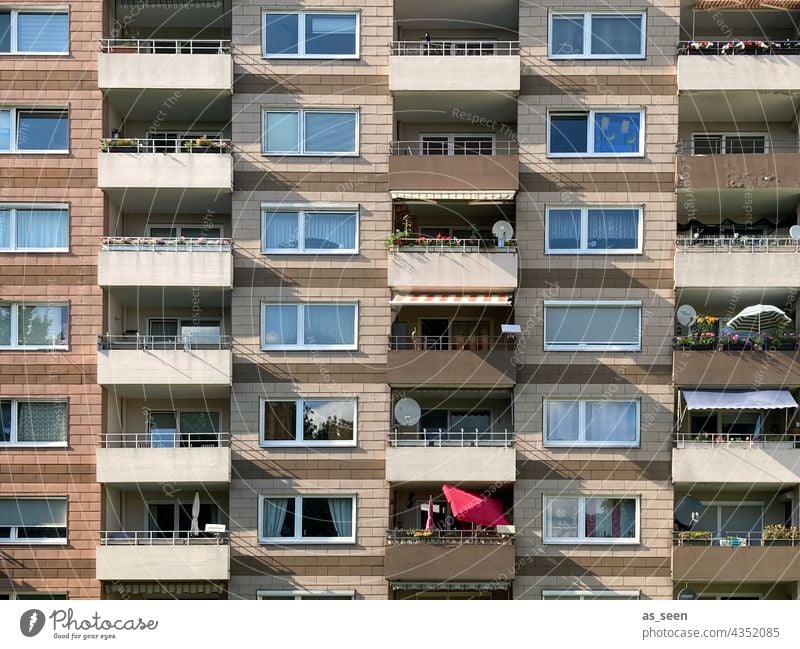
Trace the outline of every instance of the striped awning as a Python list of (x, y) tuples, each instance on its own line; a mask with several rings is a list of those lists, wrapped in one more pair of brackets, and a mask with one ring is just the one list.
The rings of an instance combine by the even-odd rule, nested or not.
[(169, 596), (188, 595), (221, 595), (225, 589), (224, 584), (217, 582), (136, 582), (114, 581), (104, 585), (106, 595), (165, 595)]
[(402, 581), (394, 581), (390, 582), (392, 590), (431, 591), (481, 591), (508, 590), (510, 585), (508, 581), (502, 581), (496, 580), (485, 582), (424, 582)]
[(719, 9), (770, 10), (791, 10), (800, 9), (800, 0), (698, 0), (696, 4), (696, 9), (700, 10)]
[(391, 300), (390, 305), (412, 305), (419, 306), (432, 305), (436, 306), (445, 305), (459, 305), (492, 306), (509, 307), (512, 303), (512, 296), (508, 294), (413, 294), (395, 293)]
[(390, 192), (391, 200), (412, 200), (435, 201), (446, 201), (450, 200), (463, 201), (498, 202), (504, 202), (513, 201), (516, 193), (514, 190), (486, 191), (416, 191), (399, 190)]
[(771, 390), (682, 390), (688, 410), (766, 410), (796, 408), (798, 405), (790, 391), (785, 389)]

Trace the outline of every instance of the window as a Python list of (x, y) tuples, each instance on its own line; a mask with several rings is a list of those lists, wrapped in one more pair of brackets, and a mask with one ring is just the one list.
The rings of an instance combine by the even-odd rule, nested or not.
[(355, 600), (354, 591), (344, 590), (271, 590), (269, 591), (257, 591), (257, 599), (284, 600)]
[(325, 497), (311, 496), (289, 496), (285, 497), (261, 497), (259, 518), (260, 542), (291, 543), (355, 543), (355, 520), (356, 511), (355, 498), (351, 496), (344, 497), (332, 496)]
[(549, 254), (632, 254), (641, 253), (643, 220), (641, 207), (548, 207), (546, 211), (546, 235), (545, 252)]
[(643, 155), (644, 147), (644, 110), (567, 111), (549, 112), (548, 117), (548, 157), (576, 157), (585, 156), (608, 157), (634, 157)]
[(66, 446), (67, 438), (68, 420), (67, 401), (35, 401), (2, 399), (0, 403), (0, 445), (31, 446)]
[(357, 330), (358, 308), (357, 304), (340, 304), (317, 303), (313, 304), (262, 304), (262, 348), (267, 349), (304, 349), (353, 350), (357, 349)]
[(766, 135), (760, 134), (727, 134), (695, 133), (692, 137), (692, 155), (738, 154), (762, 154), (768, 152), (768, 140)]
[(149, 344), (159, 344), (174, 345), (179, 342), (185, 341), (195, 345), (220, 345), (223, 341), (223, 335), (220, 320), (210, 319), (150, 318), (148, 322), (148, 333), (150, 337)]
[(67, 12), (27, 10), (10, 10), (0, 11), (0, 54), (68, 54), (69, 36), (69, 21)]
[(641, 303), (637, 301), (544, 301), (544, 349), (558, 351), (639, 351), (641, 346)]
[(273, 206), (265, 205), (263, 215), (262, 238), (262, 251), (266, 254), (325, 254), (356, 253), (358, 248), (358, 206), (313, 206), (305, 207), (288, 205), (284, 206), (278, 205)]
[[(151, 533), (154, 538), (175, 538), (178, 532), (188, 533), (192, 530), (192, 516), (193, 502), (149, 502), (146, 506), (146, 519), (147, 531)], [(220, 512), (217, 504), (201, 503), (197, 519), (199, 529), (204, 531), (206, 524), (220, 524)]]
[(356, 441), (357, 400), (353, 399), (300, 399), (296, 400), (262, 400), (261, 435), (262, 445), (267, 446), (303, 445), (314, 446), (354, 446)]
[(646, 14), (642, 12), (630, 13), (569, 13), (550, 13), (550, 23), (548, 56), (553, 59), (573, 59), (588, 58), (611, 59), (645, 59), (646, 37)]
[(0, 304), (0, 349), (67, 349), (68, 343), (68, 306), (64, 305), (30, 304), (25, 303), (13, 304)]
[(148, 236), (162, 238), (186, 238), (190, 239), (205, 238), (222, 238), (222, 228), (217, 226), (177, 225), (152, 225), (147, 227)]
[(263, 120), (263, 153), (268, 154), (301, 155), (318, 155), (322, 156), (339, 155), (358, 155), (358, 110), (265, 110)]
[(68, 153), (68, 111), (61, 109), (41, 109), (1, 108), (0, 113), (0, 152), (47, 153)]
[(493, 134), (477, 134), (433, 134), (421, 135), (422, 146), (421, 155), (493, 155), (495, 148), (495, 138)]
[(639, 401), (605, 400), (567, 400), (547, 399), (544, 405), (544, 442), (546, 446), (611, 446), (628, 447), (638, 445), (640, 422)]
[(325, 59), (358, 58), (359, 46), (359, 17), (358, 13), (306, 12), (286, 13), (268, 12), (264, 14), (263, 31), (264, 35), (263, 52), (265, 57), (274, 58), (314, 58)]
[(640, 597), (640, 591), (622, 591), (600, 590), (543, 590), (542, 597), (543, 600), (596, 600), (600, 599), (607, 600), (638, 600)]
[(67, 536), (67, 498), (0, 498), (0, 544), (66, 544)]
[(220, 412), (200, 410), (196, 411), (147, 411), (147, 424), (152, 448), (178, 448), (220, 446)]
[(69, 249), (68, 231), (69, 221), (68, 206), (62, 205), (32, 204), (22, 205), (0, 204), (0, 251), (28, 252), (53, 251), (66, 253)]
[(638, 524), (639, 514), (639, 497), (606, 497), (564, 496), (554, 497), (544, 496), (544, 544), (635, 544), (639, 542)]

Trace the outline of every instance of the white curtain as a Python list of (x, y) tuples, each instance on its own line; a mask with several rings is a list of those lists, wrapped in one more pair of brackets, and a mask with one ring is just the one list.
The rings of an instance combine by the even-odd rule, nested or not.
[(632, 442), (636, 440), (637, 420), (637, 410), (635, 402), (606, 400), (608, 401), (590, 401), (586, 403), (586, 441), (608, 442), (612, 441), (621, 442)]
[(601, 54), (622, 55), (636, 55), (641, 54), (641, 31), (642, 19), (641, 15), (611, 15), (593, 14), (592, 19), (591, 53), (595, 55)]
[(580, 427), (579, 414), (580, 409), (579, 405), (579, 401), (569, 401), (556, 400), (556, 401), (546, 401), (547, 431), (547, 441), (577, 441), (579, 438)]
[(12, 218), (12, 214), (11, 210), (0, 210), (0, 249), (7, 249), (11, 247), (12, 241), (12, 234), (11, 230)]
[(638, 247), (638, 210), (631, 209), (588, 210), (588, 240), (590, 248), (605, 249), (633, 249)]
[(68, 214), (66, 210), (17, 210), (17, 248), (68, 248)]
[(352, 213), (306, 213), (305, 218), (305, 246), (306, 250), (315, 249), (355, 249), (356, 215)]
[(265, 249), (276, 250), (280, 249), (295, 250), (299, 248), (299, 239), (298, 224), (299, 212), (273, 212), (266, 214), (265, 237)]
[(266, 538), (276, 538), (281, 536), (281, 531), (285, 521), (288, 511), (289, 498), (271, 498), (264, 500), (264, 510), (263, 515), (264, 519), (263, 526), (263, 536)]
[(305, 153), (350, 153), (355, 152), (356, 146), (355, 142), (356, 134), (356, 112), (334, 112), (310, 111), (305, 113)]
[(354, 343), (355, 311), (355, 305), (305, 305), (305, 344), (326, 345), (342, 345)]
[(351, 537), (353, 533), (352, 516), (353, 501), (349, 498), (328, 498), (327, 501), (338, 537)]
[(581, 212), (577, 209), (559, 209), (555, 210), (550, 210), (548, 214), (548, 245), (551, 249), (574, 250), (580, 248), (580, 234)]

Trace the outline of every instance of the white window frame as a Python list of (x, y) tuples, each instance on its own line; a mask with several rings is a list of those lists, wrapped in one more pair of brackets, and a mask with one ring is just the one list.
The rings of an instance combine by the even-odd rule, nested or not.
[[(347, 255), (358, 254), (360, 247), (360, 205), (336, 203), (331, 204), (319, 203), (261, 203), (261, 253), (267, 255)], [(312, 214), (316, 212), (354, 214), (356, 218), (354, 248), (333, 250), (327, 249), (305, 249), (305, 214)], [(298, 212), (298, 241), (299, 245), (297, 249), (280, 249), (266, 248), (267, 215), (274, 212)]]
[[(320, 60), (356, 60), (360, 58), (360, 37), (361, 11), (335, 11), (327, 10), (283, 11), (270, 9), (262, 11), (261, 26), (262, 35), (261, 42), (262, 51), (261, 55), (263, 59), (297, 59)], [(355, 39), (355, 54), (306, 54), (306, 22), (305, 18), (307, 14), (319, 15), (324, 14), (354, 16), (356, 24)], [(298, 53), (276, 54), (267, 54), (267, 38), (266, 19), (269, 14), (288, 15), (296, 15), (298, 22)]]
[[(64, 203), (0, 203), (0, 210), (7, 210), (11, 212), (10, 223), (11, 237), (11, 243), (10, 247), (0, 247), (0, 253), (34, 253), (45, 252), (49, 253), (70, 252), (70, 214), (69, 205)], [(21, 211), (32, 210), (62, 210), (67, 212), (67, 246), (54, 248), (31, 248), (19, 247), (17, 243), (17, 210)]]
[(67, 423), (67, 431), (63, 442), (21, 442), (17, 441), (18, 429), (18, 407), (20, 403), (41, 403), (66, 404), (68, 409), (67, 412), (67, 421), (69, 420), (69, 403), (67, 399), (23, 398), (11, 398), (1, 397), (0, 401), (11, 401), (11, 440), (7, 442), (0, 441), (0, 448), (6, 448), (10, 447), (21, 448), (44, 447), (59, 447), (63, 448), (68, 446), (69, 432), (69, 424)]
[[(761, 507), (761, 516), (760, 516), (762, 528), (766, 526), (765, 519), (767, 503), (763, 501), (749, 501), (751, 500), (741, 501), (711, 500), (702, 501), (703, 506), (707, 510), (712, 508), (716, 510), (715, 515), (715, 530), (711, 532), (714, 535), (721, 536), (726, 532), (722, 528), (722, 513), (721, 508), (726, 507)], [(740, 530), (734, 530), (734, 532), (743, 532)]]
[(222, 225), (218, 225), (206, 226), (202, 224), (198, 225), (186, 224), (148, 224), (146, 231), (148, 237), (154, 237), (151, 233), (153, 229), (164, 228), (174, 229), (176, 232), (176, 238), (185, 237), (182, 233), (182, 229), (185, 228), (198, 229), (196, 228), (204, 229), (208, 226), (208, 229), (216, 229), (220, 232), (219, 236), (211, 235), (206, 235), (206, 237), (212, 239), (223, 238), (224, 232)]
[[(616, 448), (636, 448), (640, 446), (641, 424), (641, 401), (635, 398), (627, 399), (618, 398), (612, 399), (596, 398), (569, 399), (559, 398), (544, 398), (543, 411), (543, 447), (593, 447)], [(615, 403), (634, 404), (636, 411), (636, 424), (635, 439), (629, 442), (619, 441), (590, 441), (586, 439), (586, 417), (587, 409), (586, 404), (590, 402), (597, 403)], [(578, 439), (573, 441), (548, 440), (549, 416), (548, 405), (555, 402), (578, 403), (578, 414), (579, 422)]]
[(15, 350), (69, 350), (69, 339), (64, 344), (34, 345), (21, 345), (18, 343), (19, 339), (19, 330), (18, 323), (20, 307), (36, 307), (40, 306), (49, 307), (64, 307), (67, 309), (68, 337), (70, 333), (70, 329), (69, 325), (70, 321), (71, 311), (69, 303), (61, 302), (4, 302), (0, 301), (0, 307), (11, 306), (10, 337), (10, 345), (0, 345), (0, 351)]
[[(69, 504), (66, 497), (42, 495), (44, 496), (26, 497), (22, 497), (16, 498), (3, 496), (1, 500), (57, 500), (64, 501), (67, 506), (67, 525), (65, 525), (65, 538), (46, 538), (40, 539), (32, 538), (18, 538), (18, 528), (28, 526), (9, 526), (3, 525), (0, 521), (0, 527), (10, 527), (10, 538), (0, 538), (0, 546), (5, 545), (56, 545), (63, 546), (68, 544), (69, 534)], [(48, 527), (46, 526), (30, 526), (33, 527)]]
[[(619, 255), (642, 254), (643, 248), (643, 241), (644, 205), (625, 205), (619, 204), (597, 205), (581, 205), (553, 204), (546, 206), (545, 219), (545, 254), (558, 255)], [(638, 210), (637, 247), (628, 249), (599, 249), (588, 247), (588, 211), (593, 210), (610, 210), (617, 209)], [(551, 249), (549, 239), (549, 223), (551, 210), (580, 210), (580, 244), (578, 249)]]
[[(544, 351), (641, 351), (642, 335), (642, 302), (638, 300), (544, 300), (543, 336)], [(584, 307), (588, 308), (600, 306), (621, 307), (637, 307), (639, 311), (639, 331), (637, 343), (620, 344), (612, 343), (608, 344), (594, 343), (556, 343), (548, 342), (547, 327), (547, 316), (546, 311), (548, 307)]]
[[(262, 155), (269, 156), (298, 157), (356, 157), (360, 155), (360, 110), (356, 108), (343, 108), (339, 107), (331, 108), (318, 107), (308, 108), (263, 107), (261, 125), (262, 133), (261, 142)], [(326, 113), (345, 113), (355, 115), (354, 150), (345, 152), (305, 152), (306, 114), (315, 112)], [(298, 151), (267, 151), (267, 132), (266, 119), (268, 113), (299, 113), (297, 134)]]
[[(606, 60), (642, 60), (647, 58), (647, 10), (638, 11), (634, 9), (630, 11), (621, 9), (615, 12), (605, 11), (564, 11), (552, 10), (548, 12), (548, 59), (555, 60), (570, 60), (583, 59)], [(592, 19), (594, 15), (601, 16), (642, 16), (640, 53), (635, 55), (617, 54), (591, 54)], [(554, 40), (553, 36), (554, 32), (553, 22), (555, 17), (575, 18), (573, 17), (583, 17), (583, 52), (579, 54), (559, 54), (553, 52)]]
[(695, 154), (695, 137), (709, 137), (707, 138), (717, 137), (721, 138), (721, 150), (720, 154), (727, 154), (727, 138), (750, 137), (764, 137), (764, 154), (754, 154), (757, 155), (763, 155), (771, 152), (771, 144), (769, 134), (764, 132), (738, 132), (716, 131), (693, 131), (691, 134), (691, 155), (707, 155), (705, 154)]
[[(10, 111), (9, 127), (10, 134), (9, 141), (10, 148), (8, 150), (0, 149), (0, 155), (7, 155), (11, 154), (18, 155), (69, 154), (71, 117), (69, 108), (62, 106), (36, 106), (32, 107), (18, 106), (4, 106), (0, 105), (0, 111), (6, 110)], [(67, 125), (67, 149), (50, 149), (36, 150), (30, 149), (20, 150), (17, 143), (18, 131), (17, 116), (18, 112), (57, 112), (66, 113)]]
[[(645, 148), (646, 110), (642, 107), (623, 108), (619, 107), (611, 107), (607, 108), (571, 109), (552, 109), (547, 111), (546, 137), (547, 141), (546, 158), (583, 158), (587, 157), (598, 158), (645, 158)], [(639, 140), (638, 152), (622, 152), (618, 153), (612, 152), (594, 152), (594, 126), (596, 114), (613, 114), (616, 113), (638, 113), (640, 117)], [(587, 117), (587, 151), (583, 152), (570, 153), (552, 152), (551, 147), (551, 121), (553, 116), (566, 115), (577, 115), (584, 113)]]
[[(358, 302), (348, 302), (339, 301), (335, 302), (260, 302), (260, 319), (261, 349), (265, 351), (286, 350), (296, 350), (300, 351), (309, 350), (354, 351), (358, 349), (359, 319), (360, 306)], [(307, 345), (302, 343), (305, 332), (304, 311), (307, 306), (354, 306), (354, 342), (350, 344), (334, 344), (330, 345), (320, 344), (313, 344)], [(293, 306), (298, 308), (297, 323), (297, 340), (302, 342), (295, 344), (269, 344), (265, 343), (266, 335), (266, 326), (265, 309), (270, 306), (286, 307)]]
[[(10, 25), (10, 52), (0, 52), (0, 56), (69, 56), (71, 43), (71, 18), (70, 11), (62, 6), (50, 8), (39, 6), (29, 7), (9, 9), (3, 9), (3, 12), (11, 12)], [(18, 51), (18, 16), (20, 13), (25, 14), (34, 13), (57, 14), (65, 14), (67, 17), (67, 48), (66, 52), (54, 51), (56, 52), (40, 52)]]
[(454, 155), (454, 140), (456, 137), (463, 138), (491, 138), (491, 146), (492, 148), (491, 155), (496, 155), (497, 147), (496, 134), (492, 132), (448, 132), (444, 133), (438, 132), (427, 132), (419, 134), (420, 149), (424, 150), (425, 138), (447, 138), (447, 155), (450, 156)]
[[(641, 533), (641, 497), (637, 495), (610, 495), (606, 493), (594, 494), (582, 494), (578, 495), (566, 493), (552, 496), (543, 495), (542, 540), (543, 545), (639, 545)], [(635, 516), (635, 537), (618, 539), (606, 538), (590, 538), (585, 536), (585, 499), (602, 499), (602, 498), (618, 500), (634, 500), (636, 505)], [(566, 537), (547, 537), (547, 530), (551, 504), (555, 499), (570, 499), (578, 499), (578, 536), (574, 538)]]
[(639, 590), (622, 591), (612, 590), (587, 590), (568, 589), (564, 590), (542, 590), (542, 600), (554, 600), (561, 597), (565, 597), (571, 600), (583, 600), (606, 599), (612, 600), (616, 599), (623, 600), (640, 600), (641, 594)]
[[(355, 544), (358, 535), (357, 524), (357, 495), (350, 493), (339, 494), (326, 492), (318, 494), (287, 495), (277, 494), (260, 494), (258, 498), (258, 540), (260, 544), (295, 545), (334, 545)], [(302, 521), (303, 517), (302, 502), (304, 498), (324, 499), (329, 498), (352, 499), (352, 527), (353, 533), (351, 537), (302, 537)], [(263, 517), (264, 501), (278, 498), (295, 498), (295, 537), (266, 537), (262, 536), (263, 526)]]
[[(308, 396), (304, 398), (268, 398), (260, 397), (259, 402), (259, 443), (261, 447), (357, 447), (358, 419), (358, 398), (315, 396)], [(307, 401), (320, 401), (353, 403), (353, 439), (338, 441), (307, 441), (302, 438), (303, 428), (303, 404)], [(296, 408), (295, 419), (295, 441), (283, 440), (266, 440), (264, 436), (265, 432), (265, 404), (278, 402), (289, 403), (295, 403)]]
[(301, 590), (297, 589), (285, 590), (258, 590), (255, 597), (260, 600), (291, 597), (296, 600), (302, 600), (308, 597), (317, 597), (344, 598), (355, 599), (355, 590)]

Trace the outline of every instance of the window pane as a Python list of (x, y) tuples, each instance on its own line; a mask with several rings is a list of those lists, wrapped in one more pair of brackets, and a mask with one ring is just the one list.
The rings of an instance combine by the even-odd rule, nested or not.
[(0, 442), (7, 443), (11, 442), (11, 433), (12, 419), (11, 415), (12, 403), (10, 400), (0, 401)]
[(557, 55), (583, 55), (583, 24), (584, 20), (583, 16), (554, 16), (552, 20), (551, 49), (552, 54)]
[(338, 112), (324, 112), (316, 111), (306, 113), (305, 120), (305, 152), (310, 153), (353, 153), (356, 149), (355, 139), (356, 135), (356, 113)]
[(355, 341), (355, 305), (305, 305), (305, 336), (304, 345), (353, 345)]
[(29, 150), (33, 151), (46, 150), (68, 150), (68, 120), (66, 111), (17, 111), (17, 146), (19, 150)]
[(303, 498), (302, 538), (324, 538), (347, 537), (352, 536), (352, 509), (353, 501), (349, 498)]
[(17, 534), (18, 538), (31, 540), (36, 539), (45, 539), (49, 540), (54, 539), (66, 539), (66, 528), (62, 527), (17, 527)]
[(65, 442), (67, 438), (67, 404), (63, 402), (18, 402), (18, 427), (17, 438), (19, 442)]
[(6, 11), (7, 12), (0, 12), (0, 52), (4, 52), (7, 53), (11, 51), (11, 13)]
[(296, 212), (274, 212), (266, 215), (265, 226), (265, 249), (278, 249), (294, 250), (299, 249), (299, 241), (298, 222), (299, 214)]
[(578, 538), (578, 498), (554, 498), (548, 500), (545, 520), (546, 522), (546, 537), (555, 538)]
[(11, 346), (11, 305), (0, 305), (0, 346)]
[(266, 54), (298, 54), (298, 14), (273, 14), (271, 13), (266, 15), (265, 20), (266, 44)]
[(356, 16), (352, 15), (317, 14), (307, 14), (305, 18), (306, 22), (306, 39), (305, 48), (306, 54), (353, 55), (356, 51)]
[(633, 250), (638, 248), (639, 218), (639, 209), (589, 209), (588, 214), (588, 245), (590, 249), (627, 250)]
[(295, 434), (297, 405), (295, 401), (287, 401), (283, 402), (279, 401), (266, 401), (264, 404), (264, 424), (263, 439), (266, 441), (295, 441), (296, 437), (296, 432)]
[(68, 327), (67, 306), (27, 306), (21, 305), (18, 310), (19, 344), (31, 346), (67, 345)]
[(551, 153), (586, 153), (588, 149), (587, 131), (588, 115), (584, 114), (555, 114), (550, 116), (550, 127), (549, 131), (550, 149)]
[(317, 400), (313, 401), (305, 401), (303, 405), (303, 441), (350, 441), (354, 439), (354, 424), (355, 404), (351, 401), (328, 401)]
[(216, 433), (220, 432), (219, 412), (199, 411), (195, 412), (179, 412), (180, 429), (182, 434), (189, 434)]
[(11, 144), (11, 114), (9, 110), (0, 110), (0, 150), (5, 151), (10, 150)]
[(586, 538), (607, 538), (611, 539), (626, 538), (634, 538), (636, 534), (635, 526), (636, 522), (636, 503), (633, 499), (585, 498), (585, 514)]
[(17, 247), (22, 249), (27, 248), (41, 249), (46, 248), (68, 248), (68, 214), (67, 210), (17, 210)]
[(580, 426), (579, 419), (579, 401), (547, 401), (546, 405), (547, 427), (547, 441), (577, 441), (579, 437)]
[(591, 53), (595, 55), (642, 55), (642, 26), (643, 18), (639, 15), (610, 15), (594, 14), (592, 18)]
[(356, 246), (356, 214), (330, 213), (307, 213), (305, 217), (305, 250), (332, 250), (336, 249), (353, 250)]
[(636, 402), (610, 401), (588, 401), (585, 406), (586, 416), (586, 440), (596, 442), (635, 442), (637, 435), (638, 420), (637, 413), (637, 406)]
[(546, 343), (575, 344), (639, 344), (639, 307), (593, 306), (546, 306), (545, 311)]
[(264, 500), (263, 507), (263, 515), (262, 528), (263, 536), (269, 538), (291, 538), (295, 536), (295, 498), (270, 498)]
[(765, 152), (765, 136), (726, 136), (725, 141), (725, 152), (731, 154), (756, 154)]
[(264, 343), (267, 345), (293, 345), (298, 344), (298, 332), (297, 309), (297, 305), (266, 305), (264, 308)]
[(17, 50), (21, 52), (68, 52), (68, 15), (64, 13), (18, 13)]
[(0, 210), (0, 249), (7, 249), (11, 247), (12, 239), (12, 234), (11, 230), (12, 224), (11, 222), (12, 214), (11, 210)]
[(298, 112), (265, 112), (265, 151), (277, 153), (299, 153), (299, 129), (300, 117)]
[(548, 211), (548, 244), (550, 249), (557, 250), (578, 250), (580, 247), (580, 234), (581, 212), (579, 209), (558, 209)]
[(594, 153), (634, 153), (639, 152), (640, 136), (640, 123), (641, 115), (637, 113), (618, 113), (596, 113), (594, 120)]

